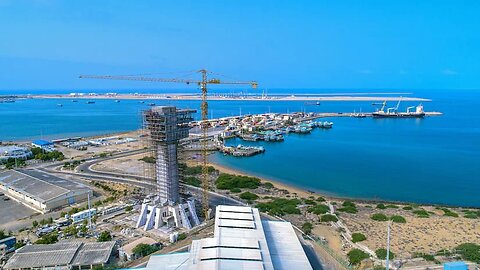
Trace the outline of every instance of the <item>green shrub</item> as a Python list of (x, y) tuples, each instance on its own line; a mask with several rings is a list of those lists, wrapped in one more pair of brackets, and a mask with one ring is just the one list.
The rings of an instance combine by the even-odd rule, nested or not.
[(295, 199), (276, 198), (268, 202), (266, 202), (258, 203), (256, 206), (259, 210), (263, 212), (267, 212), (272, 215), (277, 215), (281, 216), (287, 214), (300, 214), (300, 210), (296, 207), (301, 203), (299, 199)]
[(413, 207), (411, 206), (405, 206), (401, 209), (406, 210), (413, 210)]
[[(379, 259), (384, 260), (386, 259), (387, 251), (386, 249), (382, 248), (375, 250), (375, 253)], [(393, 259), (395, 258), (395, 254), (391, 251), (389, 253), (389, 259)]]
[(310, 199), (303, 199), (304, 203), (308, 205), (316, 205), (317, 204), (314, 200)]
[(274, 185), (270, 182), (264, 182), (263, 185), (264, 188), (269, 189), (274, 188)]
[(98, 237), (97, 241), (100, 242), (104, 242), (111, 241), (112, 239), (112, 237), (109, 231), (102, 231)]
[(321, 197), (317, 197), (316, 201), (321, 202), (327, 201), (324, 199), (326, 198)]
[(146, 163), (155, 164), (156, 162), (156, 161), (155, 157), (150, 156), (147, 156), (140, 158), (139, 161), (142, 161)]
[[(187, 165), (182, 163), (180, 164), (179, 165), (179, 170), (185, 175), (197, 175), (202, 173), (202, 169), (203, 167), (199, 165), (197, 166), (190, 167), (186, 166)], [(212, 166), (208, 166), (208, 173), (213, 173), (218, 171)]]
[(338, 218), (334, 215), (329, 214), (325, 214), (320, 217), (320, 221), (323, 222), (337, 222), (338, 220)]
[(231, 191), (229, 192), (235, 193), (239, 193), (243, 191), (239, 188), (233, 188), (229, 190)]
[(142, 244), (139, 244), (132, 249), (132, 252), (138, 256), (139, 256), (143, 257), (149, 255), (159, 250), (159, 249), (157, 246), (145, 244), (141, 243)]
[(476, 263), (480, 263), (480, 245), (472, 243), (465, 243), (456, 247), (456, 252), (461, 256), (463, 260), (471, 261)]
[(406, 223), (406, 219), (402, 216), (398, 215), (393, 215), (395, 216), (391, 216), (390, 219), (391, 220), (393, 221), (391, 222), (400, 223)]
[(184, 233), (180, 233), (177, 238), (177, 241), (179, 241), (183, 240), (187, 238), (187, 235)]
[(354, 202), (350, 201), (344, 201), (342, 205), (342, 206), (347, 207), (353, 207), (355, 208), (356, 206)]
[(312, 206), (307, 209), (308, 212), (313, 213), (318, 215), (327, 213), (329, 211), (329, 207), (327, 205), (321, 204), (317, 204), (319, 205)]
[(387, 207), (382, 203), (378, 204), (377, 204), (376, 208), (379, 209), (386, 209)]
[(34, 243), (39, 244), (52, 244), (58, 242), (58, 233), (56, 232), (52, 232), (43, 236), (38, 240)]
[(440, 208), (440, 211), (441, 209), (444, 213), (444, 216), (454, 217), (458, 217), (460, 216), (456, 213), (447, 208)]
[(351, 265), (356, 265), (360, 264), (363, 260), (368, 259), (370, 256), (368, 254), (361, 250), (355, 248), (348, 252), (347, 255), (349, 261)]
[(386, 208), (391, 208), (395, 209), (400, 208), (396, 205), (392, 204), (388, 204), (387, 206), (386, 204)]
[(242, 188), (255, 189), (259, 187), (261, 183), (260, 179), (255, 177), (236, 175), (221, 173), (223, 174), (220, 174), (215, 183), (217, 188), (219, 189), (223, 189)]
[(255, 194), (250, 192), (245, 192), (241, 194), (240, 193), (240, 198), (248, 201), (253, 201), (257, 199), (258, 199), (258, 195)]
[(355, 243), (363, 241), (367, 239), (365, 235), (361, 233), (352, 233), (352, 242)]
[(430, 215), (426, 210), (422, 209), (417, 209), (419, 210), (415, 210), (412, 212), (416, 215), (418, 216), (416, 217), (424, 218), (428, 218)]
[(371, 219), (377, 221), (388, 221), (388, 217), (384, 214), (380, 213), (376, 213), (372, 215), (371, 214)]
[(307, 222), (303, 224), (302, 227), (302, 231), (306, 234), (308, 235), (311, 234), (312, 228), (313, 230), (313, 225), (309, 222)]
[(337, 211), (342, 212), (344, 212), (354, 214), (358, 213), (358, 209), (355, 207), (349, 206), (345, 206), (347, 207), (338, 208)]
[(476, 219), (479, 217), (475, 214), (467, 213), (469, 214), (465, 214), (464, 217), (467, 218), (472, 219)]
[(185, 184), (197, 187), (200, 187), (202, 182), (201, 180), (194, 176), (188, 176), (184, 178), (183, 181)]

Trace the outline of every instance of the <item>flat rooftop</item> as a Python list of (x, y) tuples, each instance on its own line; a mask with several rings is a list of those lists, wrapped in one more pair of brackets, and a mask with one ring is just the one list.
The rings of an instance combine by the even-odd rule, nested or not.
[(167, 270), (175, 269), (180, 270), (273, 270), (294, 269), (311, 270), (312, 268), (297, 236), (290, 222), (261, 220), (258, 209), (249, 207), (220, 205), (216, 209), (214, 238), (206, 238), (193, 241), (188, 252), (184, 253), (169, 254), (160, 256), (152, 256), (144, 269)]
[(16, 252), (8, 261), (4, 268), (5, 269), (38, 268), (53, 266), (77, 265), (95, 265), (107, 263), (113, 251), (115, 244), (116, 243), (113, 241), (99, 243), (95, 242), (88, 243), (76, 242), (63, 242), (46, 245), (27, 245), (16, 251)]
[(87, 186), (60, 178), (37, 170), (20, 169), (18, 170), (11, 170), (0, 173), (0, 185), (2, 185), (23, 194), (33, 198), (38, 201), (45, 202), (53, 199), (73, 191), (86, 191), (90, 190)]

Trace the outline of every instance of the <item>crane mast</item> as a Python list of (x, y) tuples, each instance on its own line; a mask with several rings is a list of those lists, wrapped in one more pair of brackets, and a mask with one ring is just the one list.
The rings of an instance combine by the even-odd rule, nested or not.
[(205, 69), (201, 69), (201, 70), (196, 71), (201, 74), (201, 80), (173, 78), (159, 78), (140, 76), (131, 76), (125, 75), (121, 76), (103, 75), (82, 75), (78, 78), (117, 80), (138, 81), (160, 82), (169, 83), (175, 83), (196, 84), (200, 86), (201, 94), (201, 123), (200, 123), (202, 138), (201, 137), (202, 153), (202, 211), (206, 219), (208, 218), (209, 202), (209, 184), (208, 177), (209, 173), (208, 166), (208, 130), (209, 126), (208, 117), (208, 107), (207, 96), (208, 92), (207, 87), (208, 84), (244, 85), (250, 85), (253, 89), (257, 88), (257, 81), (222, 81), (216, 78), (208, 79), (207, 75), (209, 71)]

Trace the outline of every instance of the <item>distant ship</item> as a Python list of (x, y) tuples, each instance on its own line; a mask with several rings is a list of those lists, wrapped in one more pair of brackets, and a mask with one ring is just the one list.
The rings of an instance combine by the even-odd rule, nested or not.
[[(422, 103), (417, 106), (412, 106), (407, 108), (406, 112), (398, 112), (398, 109), (400, 104), (400, 100), (399, 100), (396, 107), (392, 108), (388, 108), (387, 111), (384, 110), (386, 106), (386, 101), (383, 103), (381, 108), (375, 112), (371, 113), (374, 118), (423, 118), (425, 115), (424, 109)], [(411, 111), (411, 110), (415, 108), (415, 111)]]

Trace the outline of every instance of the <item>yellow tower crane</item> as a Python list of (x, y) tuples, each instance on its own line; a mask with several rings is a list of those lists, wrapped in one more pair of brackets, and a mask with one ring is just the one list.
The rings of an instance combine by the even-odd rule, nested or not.
[(208, 120), (207, 86), (209, 84), (240, 85), (250, 85), (253, 89), (257, 88), (257, 81), (224, 81), (215, 78), (209, 79), (208, 75), (212, 73), (204, 69), (196, 71), (196, 72), (201, 74), (201, 80), (176, 78), (159, 78), (140, 76), (135, 76), (123, 75), (119, 76), (105, 75), (81, 75), (80, 78), (95, 79), (123, 80), (138, 81), (162, 82), (169, 83), (175, 83), (196, 84), (201, 88), (201, 119), (202, 141), (202, 209), (206, 219), (207, 218), (209, 209), (208, 190), (209, 185), (208, 178), (208, 144), (207, 140), (208, 136), (208, 129), (209, 125)]

